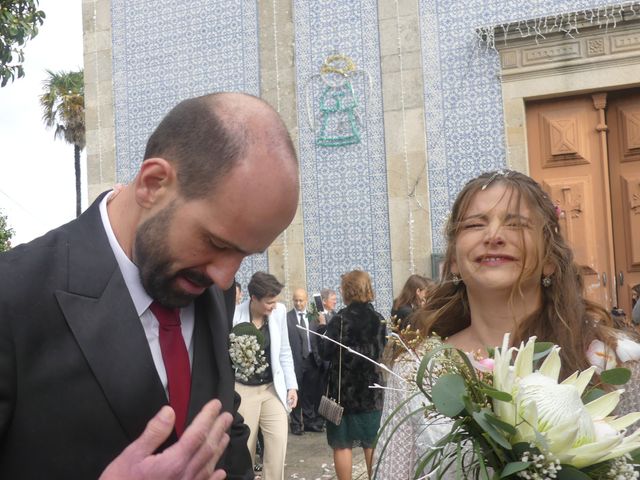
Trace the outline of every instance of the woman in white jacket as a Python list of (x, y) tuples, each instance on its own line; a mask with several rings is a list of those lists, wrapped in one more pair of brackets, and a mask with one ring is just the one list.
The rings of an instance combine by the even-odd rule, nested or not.
[(263, 431), (265, 445), (263, 475), (264, 480), (282, 480), (284, 476), (284, 468), (288, 431), (288, 412), (297, 405), (297, 385), (288, 335), (285, 306), (275, 301), (283, 287), (274, 276), (264, 272), (255, 272), (248, 285), (249, 299), (237, 306), (233, 321), (234, 326), (244, 322), (252, 322), (265, 336), (265, 357), (269, 366), (263, 373), (253, 375), (246, 380), (236, 379), (235, 388), (242, 398), (239, 410), (250, 430), (248, 445), (254, 464), (258, 427)]

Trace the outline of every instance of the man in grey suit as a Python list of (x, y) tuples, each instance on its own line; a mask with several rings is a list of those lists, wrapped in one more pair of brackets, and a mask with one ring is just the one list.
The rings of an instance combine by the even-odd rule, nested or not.
[(227, 347), (230, 322), (233, 312), (234, 276), (244, 256), (263, 251), (287, 227), (296, 212), (299, 187), (297, 161), (288, 133), (276, 112), (263, 101), (250, 95), (222, 93), (185, 100), (169, 112), (150, 137), (139, 172), (130, 184), (102, 195), (79, 218), (5, 254), (0, 255), (0, 478), (41, 479), (98, 479), (157, 479), (236, 479), (254, 478), (246, 444), (248, 432), (237, 412), (238, 403)]

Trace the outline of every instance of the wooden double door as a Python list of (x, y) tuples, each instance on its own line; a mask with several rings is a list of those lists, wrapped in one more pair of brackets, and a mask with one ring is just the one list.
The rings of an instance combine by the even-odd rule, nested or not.
[(630, 318), (634, 285), (640, 285), (640, 88), (626, 91), (600, 92), (566, 98), (527, 102), (526, 107), (527, 133), (530, 173), (541, 185), (559, 207), (562, 233), (572, 246), (585, 279), (585, 295), (609, 310), (616, 306), (623, 309)]

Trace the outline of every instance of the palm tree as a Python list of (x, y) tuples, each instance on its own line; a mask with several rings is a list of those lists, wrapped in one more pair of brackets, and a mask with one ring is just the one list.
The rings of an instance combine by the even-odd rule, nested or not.
[(83, 71), (54, 72), (47, 70), (48, 77), (43, 83), (43, 93), (40, 97), (40, 103), (43, 109), (43, 120), (47, 127), (55, 127), (54, 138), (60, 137), (74, 146), (74, 160), (76, 184), (76, 217), (81, 214), (81, 197), (80, 152), (86, 145), (85, 133), (84, 88)]

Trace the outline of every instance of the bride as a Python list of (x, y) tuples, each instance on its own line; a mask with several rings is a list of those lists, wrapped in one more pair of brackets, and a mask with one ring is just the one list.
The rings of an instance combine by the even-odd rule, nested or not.
[[(636, 361), (638, 356), (631, 356), (620, 346), (631, 344), (637, 351), (637, 345), (612, 329), (609, 315), (605, 310), (582, 296), (583, 287), (579, 269), (571, 250), (561, 235), (557, 209), (536, 182), (525, 175), (512, 171), (500, 171), (483, 174), (467, 183), (455, 201), (446, 230), (447, 244), (442, 282), (432, 294), (423, 310), (416, 314), (413, 321), (422, 338), (427, 338), (434, 332), (456, 348), (487, 357), (486, 346), (500, 346), (505, 333), (511, 332), (512, 346), (535, 335), (539, 340), (553, 342), (561, 347), (562, 377), (593, 365), (605, 369), (600, 359), (609, 357), (608, 369), (616, 360), (632, 370), (632, 378), (625, 388), (636, 390), (640, 384), (640, 369)], [(413, 479), (419, 457), (451, 428), (448, 424), (434, 424), (422, 415), (411, 415), (424, 399), (416, 397), (400, 408), (380, 434), (376, 449), (377, 479)], [(386, 391), (382, 419), (388, 418), (407, 398), (406, 384), (392, 374)], [(405, 352), (395, 360), (393, 371), (403, 378), (415, 378), (416, 354)], [(629, 394), (623, 396), (617, 414), (638, 410), (639, 395)], [(424, 342), (415, 351), (421, 357), (429, 346)], [(456, 478), (452, 468), (445, 478)]]

